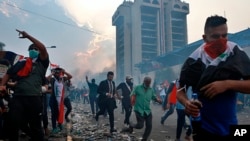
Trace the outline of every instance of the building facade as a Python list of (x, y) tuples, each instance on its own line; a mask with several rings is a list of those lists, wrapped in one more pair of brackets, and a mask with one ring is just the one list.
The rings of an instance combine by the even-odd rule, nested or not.
[(178, 0), (134, 0), (133, 2), (128, 0), (124, 0), (124, 2), (119, 6), (115, 12), (112, 17), (112, 25), (116, 27), (116, 75), (117, 81), (123, 81), (126, 75), (130, 75), (134, 76), (135, 83), (141, 83), (142, 75), (141, 70), (134, 65), (144, 61), (149, 61), (158, 56), (160, 56), (166, 53), (183, 47), (187, 45), (187, 15), (189, 12), (189, 4)]

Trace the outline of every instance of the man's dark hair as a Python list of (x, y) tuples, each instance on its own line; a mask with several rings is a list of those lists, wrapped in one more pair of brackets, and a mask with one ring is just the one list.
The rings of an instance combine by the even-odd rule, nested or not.
[(207, 18), (205, 24), (204, 33), (206, 33), (208, 29), (208, 28), (212, 27), (216, 27), (221, 25), (226, 24), (227, 20), (227, 19), (221, 16), (215, 15), (213, 16), (211, 16)]
[(60, 73), (62, 70), (62, 68), (58, 68), (60, 67), (56, 68), (55, 68), (51, 70), (51, 72)]
[(107, 74), (107, 76), (112, 75), (113, 75), (115, 74), (111, 71), (110, 70)]
[(31, 44), (28, 49), (28, 51), (34, 49), (38, 50), (37, 49), (37, 48), (35, 44)]
[(93, 82), (91, 83), (95, 83), (95, 79), (90, 80)]

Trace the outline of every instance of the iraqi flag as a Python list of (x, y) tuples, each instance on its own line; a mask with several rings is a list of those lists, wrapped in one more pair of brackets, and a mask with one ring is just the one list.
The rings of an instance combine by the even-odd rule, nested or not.
[(60, 101), (61, 102), (57, 104), (59, 104), (59, 108), (58, 121), (59, 124), (63, 124), (64, 120), (64, 87), (62, 90), (62, 95)]
[[(205, 91), (214, 91), (211, 88), (201, 92), (201, 88), (206, 85), (215, 82), (222, 82), (226, 84), (224, 80), (235, 80), (250, 79), (250, 60), (246, 53), (236, 44), (228, 41), (227, 44), (227, 49), (220, 55), (216, 58), (212, 59), (208, 56), (204, 50), (204, 44), (195, 50), (188, 58), (183, 65), (181, 71), (179, 83), (180, 87), (187, 86), (187, 87), (192, 86), (193, 92), (198, 94), (198, 98), (202, 105), (200, 109), (201, 120), (201, 124), (202, 128), (213, 134), (222, 136), (226, 136), (230, 133), (229, 129), (230, 125), (237, 125), (237, 113), (236, 108), (237, 96), (237, 92), (229, 88), (224, 91), (225, 92), (217, 93), (211, 98), (204, 94)], [(193, 125), (194, 130), (197, 128)], [(223, 85), (218, 87), (224, 87)]]
[(3, 60), (8, 60), (8, 61), (11, 66), (18, 62), (19, 61), (25, 58), (24, 57), (24, 56), (11, 51), (0, 51), (0, 59)]
[(198, 91), (201, 87), (205, 86), (205, 85), (218, 80), (228, 80), (226, 79), (237, 80), (244, 79), (248, 77), (250, 77), (250, 60), (246, 53), (236, 44), (232, 42), (228, 41), (227, 44), (227, 48), (224, 53), (223, 53), (216, 58), (212, 59), (206, 54), (204, 50), (204, 46), (205, 44), (202, 45), (193, 52), (188, 58), (183, 65), (181, 71), (180, 78), (179, 83), (180, 81), (180, 87), (187, 86), (192, 86), (194, 91)]
[(54, 64), (50, 62), (50, 70), (57, 68), (61, 67), (60, 66), (56, 64)]

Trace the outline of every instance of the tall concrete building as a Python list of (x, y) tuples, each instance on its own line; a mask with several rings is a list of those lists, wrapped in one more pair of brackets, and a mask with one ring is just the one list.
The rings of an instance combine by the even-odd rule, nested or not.
[(161, 55), (173, 50), (184, 47), (187, 43), (187, 15), (189, 12), (189, 4), (181, 1), (182, 0), (135, 0), (133, 1), (129, 0), (125, 0), (117, 9), (113, 15), (112, 20), (112, 25), (116, 27), (116, 73), (117, 81), (123, 81), (127, 74), (134, 76), (135, 83), (141, 83), (142, 75), (139, 69), (135, 65), (141, 62), (146, 61), (150, 61), (154, 58)]

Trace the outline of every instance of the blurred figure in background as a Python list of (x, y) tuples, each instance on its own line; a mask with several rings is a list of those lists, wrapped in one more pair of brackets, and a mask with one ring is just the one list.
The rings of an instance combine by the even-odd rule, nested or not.
[(90, 81), (89, 83), (88, 76), (86, 76), (86, 81), (88, 85), (89, 89), (89, 97), (91, 109), (93, 117), (95, 117), (95, 113), (96, 114), (98, 110), (98, 106), (97, 99), (98, 94), (97, 92), (98, 86), (95, 82), (95, 79), (92, 79), (90, 84)]
[(85, 104), (86, 100), (88, 105), (89, 103), (89, 96), (87, 88), (84, 86), (83, 85), (82, 94), (83, 100), (83, 104)]
[[(165, 120), (172, 114), (174, 113), (174, 111), (176, 104), (177, 98), (176, 100), (177, 86), (176, 88), (177, 78), (176, 80), (171, 82), (167, 90), (165, 99), (163, 103), (163, 109), (165, 112), (161, 118), (160, 124), (161, 123), (163, 125)], [(168, 109), (167, 111), (165, 110)]]

